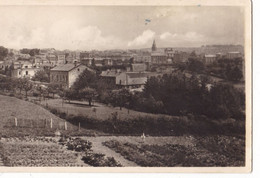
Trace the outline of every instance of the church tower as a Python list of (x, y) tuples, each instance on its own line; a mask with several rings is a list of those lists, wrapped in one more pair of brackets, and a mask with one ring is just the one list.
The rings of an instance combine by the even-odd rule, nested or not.
[(156, 44), (154, 39), (152, 47), (152, 52), (157, 50)]

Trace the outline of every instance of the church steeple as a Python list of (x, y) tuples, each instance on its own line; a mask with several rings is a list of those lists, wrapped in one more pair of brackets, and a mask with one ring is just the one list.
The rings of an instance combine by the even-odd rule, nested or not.
[(156, 51), (157, 49), (156, 44), (154, 39), (152, 47), (152, 51)]

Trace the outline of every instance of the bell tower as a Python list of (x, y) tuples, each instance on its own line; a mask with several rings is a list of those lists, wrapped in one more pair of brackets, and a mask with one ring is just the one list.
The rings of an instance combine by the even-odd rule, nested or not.
[(157, 49), (156, 44), (154, 39), (152, 47), (152, 51), (156, 51)]

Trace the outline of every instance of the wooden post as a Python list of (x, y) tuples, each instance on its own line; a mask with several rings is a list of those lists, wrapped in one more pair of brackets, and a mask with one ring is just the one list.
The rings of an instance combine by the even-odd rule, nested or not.
[(19, 126), (18, 125), (17, 119), (18, 118), (14, 117), (15, 127)]
[(80, 132), (80, 123), (79, 121), (79, 125), (78, 128)]
[(67, 122), (65, 120), (64, 127), (66, 131), (67, 129)]
[(47, 128), (47, 119), (45, 117), (45, 128)]
[(54, 127), (53, 126), (52, 117), (50, 123), (50, 128)]

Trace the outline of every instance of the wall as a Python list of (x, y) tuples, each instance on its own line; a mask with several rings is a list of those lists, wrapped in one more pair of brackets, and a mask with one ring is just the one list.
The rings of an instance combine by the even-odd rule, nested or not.
[(75, 68), (69, 72), (69, 80), (68, 85), (70, 88), (79, 76), (87, 67), (83, 65), (78, 66), (77, 68)]

